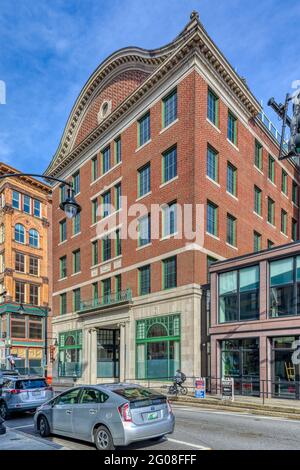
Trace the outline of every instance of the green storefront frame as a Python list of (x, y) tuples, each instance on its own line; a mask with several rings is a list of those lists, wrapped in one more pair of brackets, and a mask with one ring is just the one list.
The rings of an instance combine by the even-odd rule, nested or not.
[(82, 365), (81, 361), (82, 353), (82, 330), (73, 330), (68, 332), (59, 333), (59, 354), (58, 373), (59, 377), (81, 377), (82, 373)]
[(172, 379), (180, 366), (181, 358), (181, 331), (180, 314), (174, 314), (165, 316), (148, 318), (136, 321), (136, 379)]

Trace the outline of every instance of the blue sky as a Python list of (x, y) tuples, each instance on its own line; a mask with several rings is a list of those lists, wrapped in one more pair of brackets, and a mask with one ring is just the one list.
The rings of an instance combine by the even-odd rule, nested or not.
[[(70, 111), (82, 87), (100, 62), (117, 49), (130, 45), (135, 45), (151, 49), (164, 45), (173, 39), (185, 26), (193, 9), (197, 10), (207, 31), (240, 75), (245, 76), (254, 95), (265, 104), (270, 96), (282, 101), (286, 93), (291, 91), (291, 82), (300, 78), (298, 33), (300, 14), (300, 1), (293, 0), (210, 0), (0, 0), (0, 80), (4, 80), (7, 88), (6, 105), (0, 105), (0, 161), (4, 161), (23, 171), (44, 172), (57, 147)], [(277, 118), (269, 111), (276, 125), (281, 126)]]

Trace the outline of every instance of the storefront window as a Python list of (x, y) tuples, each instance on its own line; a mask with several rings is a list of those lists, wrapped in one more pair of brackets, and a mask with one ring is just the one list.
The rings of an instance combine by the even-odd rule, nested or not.
[(222, 377), (230, 377), (234, 378), (235, 390), (236, 394), (259, 396), (260, 390), (259, 367), (259, 338), (246, 338), (244, 339), (221, 341), (221, 357)]
[(296, 294), (294, 280), (294, 258), (287, 258), (285, 259), (277, 260), (270, 263), (270, 315), (273, 317), (292, 315), (296, 315), (295, 306), (295, 302)]
[(227, 272), (219, 275), (219, 323), (251, 320), (259, 318), (259, 266), (253, 266), (234, 271)]
[(281, 337), (273, 338), (272, 343), (272, 393), (274, 397), (298, 399), (300, 398), (300, 366), (294, 361), (294, 354), (297, 348), (299, 337)]
[(137, 378), (141, 379), (148, 378), (173, 378), (178, 368), (180, 368), (180, 315), (169, 315), (169, 316), (153, 318), (137, 321), (136, 333), (137, 351), (137, 359), (136, 370)]

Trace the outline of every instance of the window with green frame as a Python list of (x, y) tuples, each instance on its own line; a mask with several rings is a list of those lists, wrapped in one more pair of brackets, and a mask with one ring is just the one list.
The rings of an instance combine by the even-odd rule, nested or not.
[(230, 141), (235, 145), (237, 145), (237, 119), (229, 110), (228, 113), (228, 129), (227, 136), (229, 140)]
[(141, 197), (150, 192), (151, 188), (151, 176), (150, 163), (148, 163), (138, 170), (138, 197)]
[(98, 198), (94, 198), (96, 199), (92, 200), (92, 224), (96, 223), (97, 222), (98, 208)]
[(293, 219), (292, 220), (292, 227), (291, 231), (292, 235), (292, 240), (294, 241), (298, 240), (298, 225), (297, 220)]
[(60, 279), (63, 279), (67, 277), (67, 256), (64, 256), (60, 258)]
[(282, 176), (281, 187), (281, 191), (285, 194), (287, 194), (287, 174), (283, 169), (282, 171)]
[(93, 157), (91, 161), (91, 167), (92, 181), (95, 181), (98, 177), (99, 176), (98, 171), (98, 157), (97, 155)]
[(115, 276), (115, 291), (118, 295), (122, 290), (122, 279), (121, 274)]
[(102, 297), (103, 301), (105, 304), (110, 302), (111, 292), (111, 278), (109, 278), (101, 281), (102, 291)]
[(207, 153), (207, 176), (211, 179), (216, 182), (218, 182), (218, 152), (215, 150), (209, 145), (208, 144)]
[(122, 197), (121, 190), (121, 183), (118, 183), (115, 187), (115, 210), (117, 210), (121, 209), (121, 195)]
[(73, 274), (79, 273), (81, 269), (80, 251), (80, 249), (79, 249), (73, 252)]
[(63, 377), (80, 377), (82, 373), (81, 355), (82, 351), (82, 330), (74, 330), (70, 331), (59, 333), (59, 338), (58, 355), (59, 359), (58, 366), (58, 376)]
[(209, 272), (210, 267), (213, 263), (218, 261), (219, 260), (215, 258), (210, 256), (207, 256), (207, 283), (210, 283), (210, 270)]
[(110, 170), (111, 166), (111, 159), (110, 150), (110, 146), (108, 146), (101, 152), (102, 160), (102, 174), (104, 174), (108, 172)]
[(76, 288), (78, 289), (73, 290), (73, 308), (74, 312), (75, 312), (80, 310), (81, 298), (81, 292), (80, 288)]
[(122, 249), (121, 238), (120, 229), (118, 229), (116, 230), (115, 247), (115, 256), (120, 256), (122, 253)]
[(65, 218), (64, 220), (60, 221), (59, 225), (60, 231), (60, 242), (62, 242), (66, 240), (67, 238), (67, 222)]
[(102, 239), (102, 261), (108, 261), (110, 258), (111, 260), (111, 238), (108, 236), (107, 236)]
[(171, 180), (177, 176), (177, 148), (176, 146), (166, 151), (162, 154), (162, 183), (166, 183), (166, 182)]
[(256, 186), (254, 186), (254, 212), (259, 215), (261, 216), (262, 210), (262, 191)]
[(213, 203), (209, 201), (208, 200), (207, 205), (206, 230), (207, 232), (208, 233), (217, 237), (218, 235), (218, 206), (217, 206)]
[(102, 195), (102, 217), (104, 218), (111, 214), (111, 191), (109, 190)]
[(93, 299), (95, 306), (98, 302), (99, 296), (99, 289), (98, 282), (96, 282), (92, 284), (93, 298)]
[(268, 161), (268, 179), (273, 183), (275, 183), (275, 162), (274, 158), (270, 155), (269, 154)]
[(98, 264), (99, 263), (99, 259), (98, 240), (96, 240), (92, 242), (92, 265), (94, 266)]
[(262, 247), (261, 245), (262, 235), (255, 231), (253, 233), (254, 252), (256, 252), (260, 251)]
[(73, 173), (72, 180), (73, 188), (75, 196), (77, 194), (79, 194), (80, 190), (80, 171), (78, 170), (74, 175)]
[(296, 205), (298, 206), (298, 184), (294, 181), (293, 180), (292, 187), (292, 202)]
[(121, 162), (122, 160), (121, 143), (121, 137), (118, 137), (114, 142), (115, 160), (115, 164), (117, 164)]
[(73, 235), (76, 235), (80, 233), (81, 227), (81, 213), (79, 212), (73, 217), (72, 221), (73, 231)]
[(281, 212), (281, 232), (286, 235), (287, 235), (287, 213), (286, 211), (282, 209)]
[(261, 172), (263, 168), (263, 148), (261, 144), (256, 139), (255, 141), (255, 165)]
[(216, 94), (209, 88), (208, 87), (208, 92), (207, 113), (207, 117), (217, 128), (219, 125), (219, 100)]
[(180, 314), (173, 314), (175, 315), (159, 316), (144, 319), (136, 321), (136, 378), (141, 379), (151, 378), (154, 379), (164, 378), (172, 381), (177, 369), (180, 369), (180, 347), (181, 335)]
[(227, 214), (227, 243), (232, 246), (236, 247), (236, 218), (230, 214)]
[(275, 226), (275, 203), (269, 196), (268, 198), (268, 222), (274, 226)]
[(65, 184), (61, 184), (59, 188), (59, 199), (60, 203), (64, 201), (65, 201), (66, 197), (66, 186)]
[(139, 119), (138, 124), (138, 146), (142, 146), (143, 145), (150, 140), (150, 112), (147, 112), (143, 117)]
[(142, 267), (138, 269), (138, 276), (139, 295), (145, 295), (150, 293), (151, 291), (151, 269), (150, 265), (148, 265)]
[(227, 192), (236, 197), (237, 195), (237, 171), (236, 167), (229, 162), (227, 162)]
[(272, 240), (268, 239), (267, 242), (267, 246), (268, 248), (272, 248), (274, 246), (274, 242)]
[(175, 89), (169, 94), (165, 97), (163, 98), (162, 115), (162, 120), (163, 128), (168, 126), (177, 119), (177, 89)]
[(163, 289), (168, 289), (177, 287), (177, 257), (175, 256), (170, 258), (169, 258), (162, 261), (163, 271)]
[(67, 294), (65, 293), (61, 294), (60, 295), (60, 315), (63, 315), (67, 313)]

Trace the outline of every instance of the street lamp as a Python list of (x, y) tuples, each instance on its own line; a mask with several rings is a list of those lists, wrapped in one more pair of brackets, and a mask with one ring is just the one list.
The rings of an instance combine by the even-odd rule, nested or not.
[(44, 178), (51, 181), (55, 181), (63, 184), (68, 186), (67, 196), (65, 200), (60, 204), (60, 208), (65, 212), (66, 216), (70, 219), (76, 216), (81, 210), (80, 205), (76, 202), (75, 197), (75, 192), (72, 183), (66, 181), (59, 178), (48, 176), (36, 174), (22, 173), (12, 173), (0, 175), (0, 180), (11, 177), (23, 177), (23, 176)]

